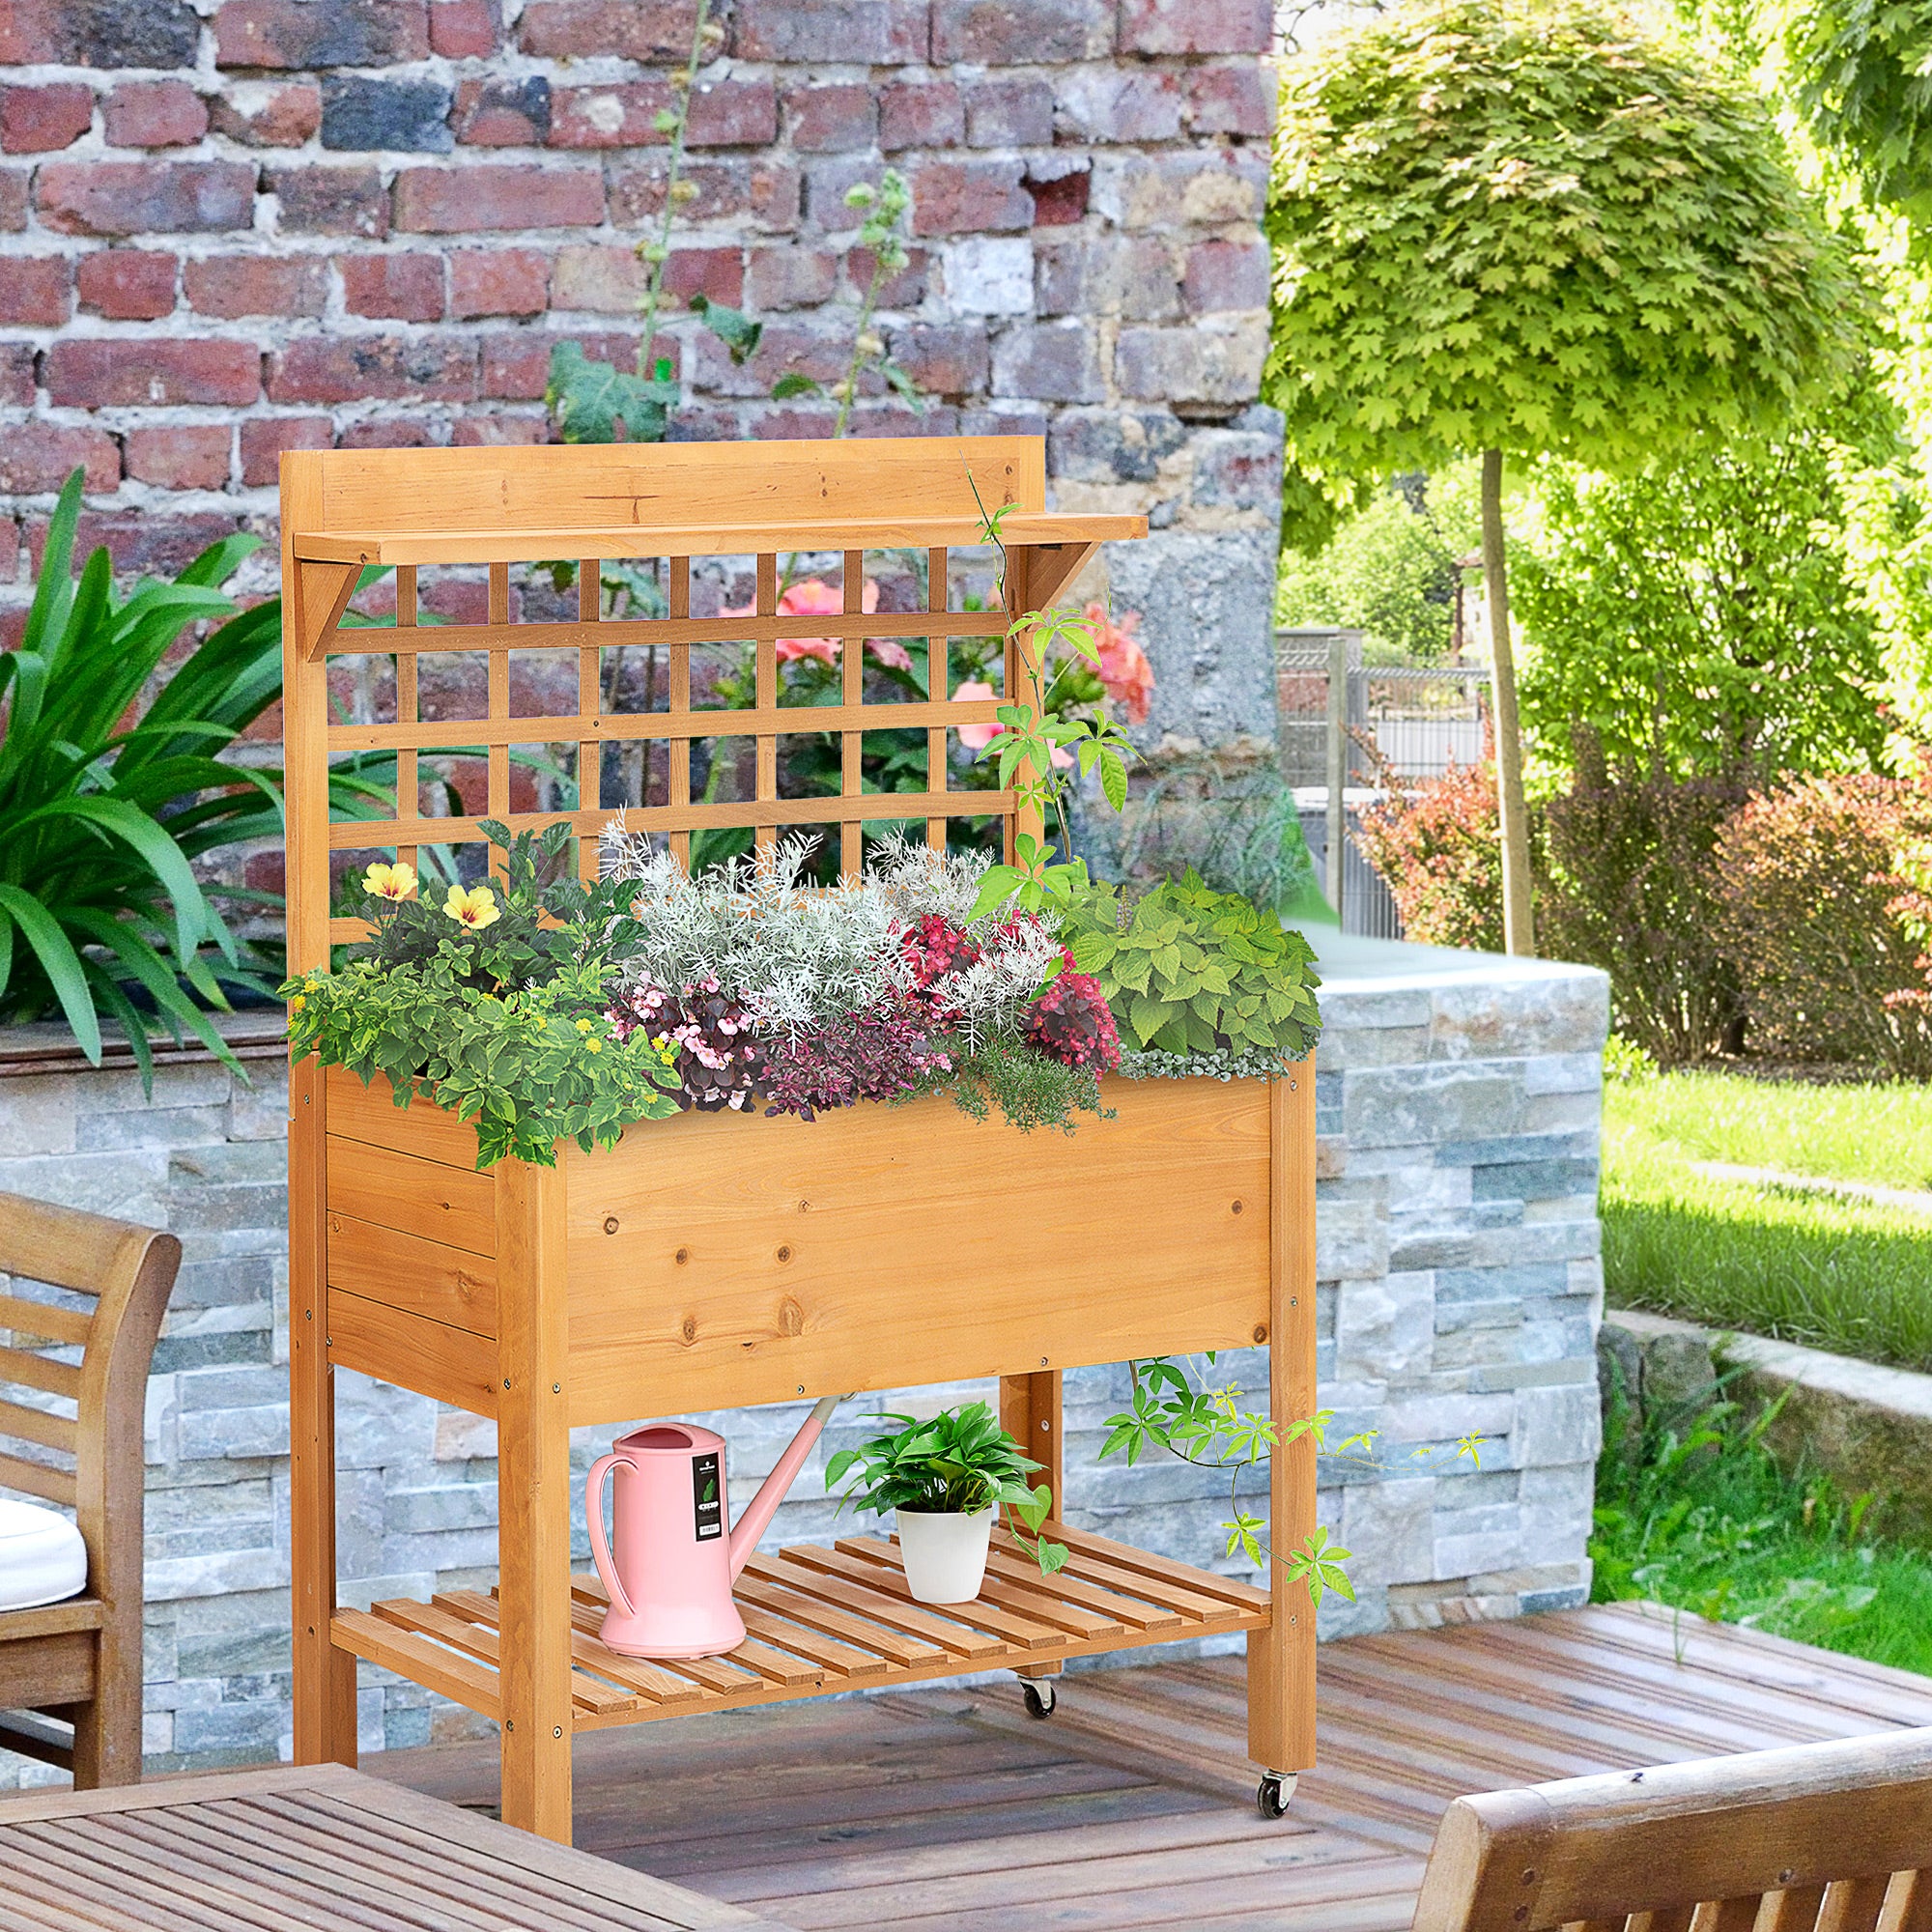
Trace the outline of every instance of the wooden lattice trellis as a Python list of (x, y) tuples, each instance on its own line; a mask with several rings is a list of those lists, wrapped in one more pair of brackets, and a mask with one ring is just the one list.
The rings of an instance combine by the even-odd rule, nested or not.
[[(1144, 535), (1143, 517), (1047, 515), (1038, 440), (987, 438), (926, 442), (761, 444), (753, 467), (742, 448), (677, 445), (588, 452), (547, 450), (292, 453), (284, 463), (284, 567), (292, 589), (288, 694), (289, 760), (291, 962), (298, 971), (321, 961), (329, 851), (392, 849), (413, 864), (418, 846), (482, 841), (481, 815), (520, 828), (570, 821), (584, 876), (595, 875), (605, 747), (639, 742), (667, 745), (668, 801), (626, 807), (629, 827), (665, 836), (687, 862), (694, 831), (750, 828), (762, 847), (788, 826), (838, 825), (840, 871), (860, 869), (866, 820), (924, 821), (928, 842), (943, 848), (949, 819), (1003, 816), (1008, 849), (1027, 821), (1011, 791), (949, 788), (949, 733), (991, 722), (1006, 696), (1039, 704), (1037, 666), (1019, 638), (1004, 642), (1004, 696), (961, 699), (949, 693), (949, 639), (998, 636), (1025, 613), (1049, 608), (1104, 539)], [(394, 753), (396, 814), (327, 823), (319, 764), (339, 753)], [(328, 657), (394, 656), (395, 722), (330, 723), (322, 668)], [(419, 716), (419, 654), (486, 653), (488, 707), (483, 719), (425, 721)], [(568, 811), (511, 811), (510, 748), (527, 744), (575, 744), (579, 807)], [(477, 817), (421, 815), (418, 781), (423, 754), (481, 749), (487, 759), (486, 810)], [(781, 706), (778, 640), (803, 633), (841, 640), (839, 703)], [(574, 652), (579, 667), (577, 714), (512, 715), (510, 652)], [(1004, 509), (1004, 611), (949, 611), (952, 548), (985, 544), (987, 516)], [(577, 562), (579, 610), (574, 621), (510, 621), (511, 566), (557, 557)], [(615, 713), (603, 705), (603, 652), (617, 646), (657, 646), (669, 669), (665, 709)], [(489, 575), (486, 623), (419, 625), (418, 572), (431, 565), (484, 565)], [(691, 656), (695, 647), (754, 644), (756, 700), (751, 709), (693, 708)], [(928, 609), (889, 614), (862, 611), (866, 553), (891, 547), (925, 551)], [(866, 733), (911, 728), (926, 733), (926, 786), (923, 792), (865, 793), (861, 771)], [(927, 639), (924, 701), (867, 701), (864, 639)], [(669, 614), (660, 618), (601, 618), (600, 565), (617, 560), (661, 559)], [(755, 600), (751, 615), (692, 617), (692, 560), (707, 555), (755, 558)], [(841, 612), (780, 614), (781, 559), (803, 552), (843, 554)], [(691, 746), (695, 739), (751, 740), (756, 749), (753, 798), (693, 799)], [(807, 732), (836, 734), (840, 747), (838, 794), (780, 797), (780, 739)], [(370, 564), (395, 567), (395, 627), (341, 627), (361, 573)], [(360, 936), (358, 921), (328, 922), (328, 941)], [(801, 501), (823, 502), (823, 520), (799, 522)], [(782, 502), (783, 522), (756, 521)]]

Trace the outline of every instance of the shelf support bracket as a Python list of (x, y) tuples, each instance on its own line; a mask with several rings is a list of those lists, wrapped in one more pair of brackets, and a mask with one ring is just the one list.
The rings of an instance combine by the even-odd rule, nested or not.
[(359, 582), (363, 565), (360, 558), (353, 561), (337, 562), (302, 559), (297, 564), (301, 580), (300, 639), (305, 663), (314, 663), (322, 656)]
[(1048, 609), (1064, 588), (1077, 577), (1099, 548), (1096, 542), (1031, 546), (1032, 559), (1027, 582), (1033, 608), (1043, 611)]

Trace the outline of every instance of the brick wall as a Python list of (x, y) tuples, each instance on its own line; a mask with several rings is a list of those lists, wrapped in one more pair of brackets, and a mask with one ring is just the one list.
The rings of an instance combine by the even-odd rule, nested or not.
[[(687, 0), (0, 0), (0, 636), (16, 633), (50, 494), (75, 463), (88, 469), (87, 540), (109, 542), (123, 570), (175, 568), (222, 530), (272, 526), (277, 455), (283, 448), (544, 440), (548, 352), (565, 336), (621, 359), (635, 353), (636, 241), (662, 200), (667, 148), (653, 122), (692, 31)], [(1266, 260), (1259, 230), (1272, 97), (1264, 0), (730, 0), (691, 117), (693, 200), (678, 224), (668, 287), (743, 303), (767, 320), (764, 347), (741, 369), (688, 317), (665, 330), (693, 398), (677, 433), (713, 439), (826, 434), (826, 408), (764, 401), (778, 374), (842, 375), (858, 280), (846, 187), (895, 164), (915, 189), (913, 260), (889, 292), (883, 334), (933, 402), (923, 421), (884, 397), (860, 406), (857, 434), (1043, 432), (1059, 506), (1147, 510), (1157, 535), (1114, 559), (1116, 599), (1139, 610), (1162, 682), (1150, 735), (1211, 741), (1272, 731), (1267, 626), (1279, 449), (1275, 418), (1253, 405), (1265, 333)]]

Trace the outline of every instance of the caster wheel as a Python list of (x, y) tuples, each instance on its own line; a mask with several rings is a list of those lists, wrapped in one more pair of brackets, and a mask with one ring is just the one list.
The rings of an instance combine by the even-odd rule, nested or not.
[(1025, 1708), (1030, 1718), (1044, 1720), (1053, 1715), (1057, 1706), (1057, 1693), (1051, 1681), (1021, 1680)]
[(1256, 1800), (1258, 1811), (1264, 1819), (1274, 1821), (1284, 1817), (1294, 1790), (1296, 1780), (1294, 1776), (1269, 1773), (1261, 1779), (1258, 1786)]

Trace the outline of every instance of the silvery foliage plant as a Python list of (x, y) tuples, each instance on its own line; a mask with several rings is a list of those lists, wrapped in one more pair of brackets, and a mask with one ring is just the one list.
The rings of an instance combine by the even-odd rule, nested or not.
[(969, 933), (978, 955), (935, 986), (935, 1019), (971, 1048), (1012, 1025), (1020, 1009), (1040, 989), (1060, 953), (1053, 932), (1035, 918), (971, 920), (987, 863), (982, 857), (936, 852), (905, 840), (888, 841), (868, 873), (825, 888), (802, 879), (813, 840), (792, 835), (752, 856), (692, 877), (675, 856), (616, 819), (603, 836), (603, 874), (636, 882), (632, 909), (644, 936), (626, 968), (626, 983), (674, 989), (715, 979), (763, 1033), (798, 1039), (846, 1015), (911, 996), (919, 975), (904, 941), (928, 917)]

